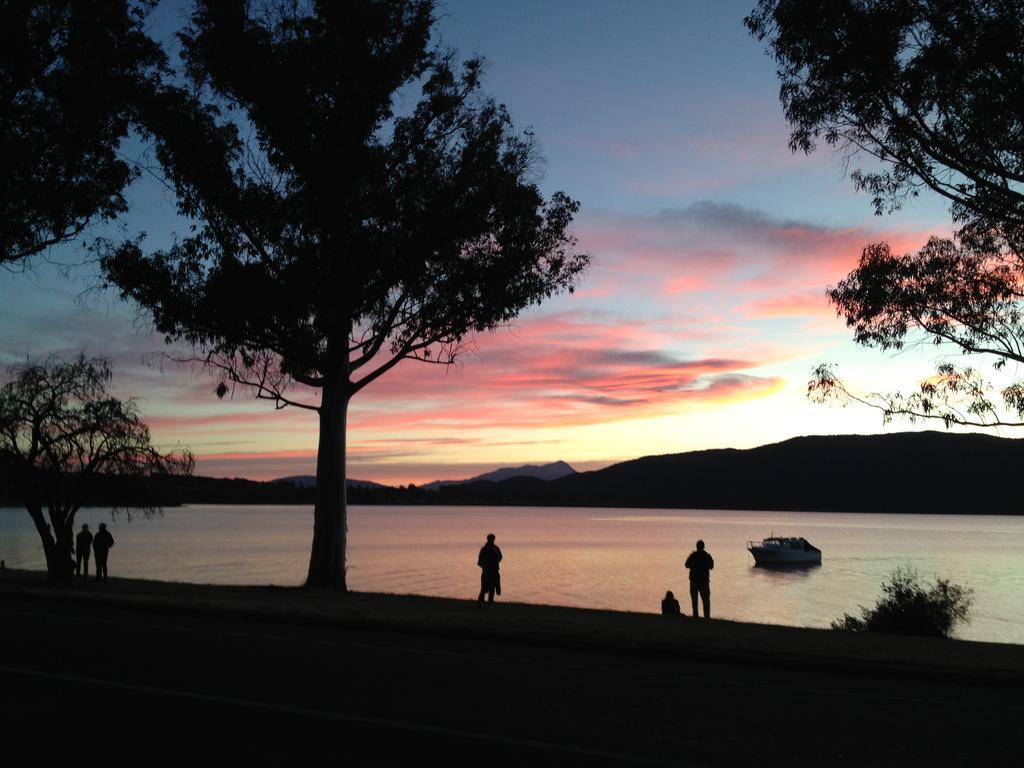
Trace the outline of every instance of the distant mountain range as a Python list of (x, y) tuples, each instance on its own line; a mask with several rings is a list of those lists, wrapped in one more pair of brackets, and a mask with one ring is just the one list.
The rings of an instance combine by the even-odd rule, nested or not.
[(496, 482), (478, 481), (442, 487), (435, 493), (414, 489), (374, 489), (352, 494), (354, 503), (398, 503), (732, 509), (881, 512), (924, 512), (978, 514), (1024, 514), (1016, 479), (1024, 463), (1024, 441), (981, 434), (955, 434), (930, 431), (881, 435), (809, 436), (746, 450), (720, 449), (644, 457), (591, 472), (576, 473), (548, 481), (527, 477), (515, 477)]
[(479, 482), (498, 482), (517, 477), (529, 477), (544, 480), (553, 480), (570, 475), (577, 474), (576, 470), (564, 461), (558, 461), (542, 465), (525, 465), (517, 467), (502, 468), (463, 480), (437, 480), (420, 486), (428, 490), (437, 490), (441, 487)]
[[(501, 469), (462, 481), (439, 481), (424, 486), (390, 487), (367, 481), (349, 480), (348, 499), (354, 504), (412, 504), (573, 506), (881, 512), (923, 512), (981, 514), (1024, 514), (1017, 483), (1024, 460), (1024, 441), (979, 434), (918, 432), (867, 436), (856, 435), (800, 437), (747, 450), (721, 449), (645, 457), (580, 474), (564, 462)], [(311, 476), (298, 476), (267, 482), (232, 479), (166, 476), (142, 479), (104, 477), (87, 503), (94, 507), (126, 502), (172, 506), (184, 503), (263, 504), (311, 504), (316, 498)], [(0, 465), (0, 506), (20, 506), (10, 474)]]
[[(436, 480), (418, 487), (429, 490), (436, 490), (444, 486), (458, 485), (482, 481), (496, 482), (515, 477), (531, 477), (546, 480), (550, 480), (576, 473), (576, 470), (564, 461), (559, 461), (542, 465), (530, 465), (502, 468), (466, 479), (458, 480)], [(290, 484), (299, 488), (316, 488), (316, 475), (297, 475), (273, 479), (272, 483)], [(384, 488), (389, 487), (379, 483), (351, 478), (347, 480), (347, 488)]]
[[(316, 475), (298, 475), (275, 479), (269, 482), (284, 484), (290, 484), (299, 488), (315, 488), (316, 482)], [(348, 488), (376, 488), (385, 487), (384, 485), (371, 481), (367, 481), (349, 478), (346, 482)]]

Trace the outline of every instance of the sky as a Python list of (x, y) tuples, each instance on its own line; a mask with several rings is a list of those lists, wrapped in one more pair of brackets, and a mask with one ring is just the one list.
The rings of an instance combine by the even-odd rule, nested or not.
[[(949, 217), (941, 201), (924, 197), (895, 215), (876, 217), (867, 196), (855, 193), (844, 158), (827, 147), (809, 156), (790, 153), (773, 62), (741, 24), (754, 1), (448, 0), (439, 7), (436, 43), (487, 59), (484, 88), (507, 107), (517, 127), (535, 131), (544, 160), (540, 185), (546, 195), (562, 189), (582, 205), (573, 230), (593, 263), (575, 291), (525, 312), (507, 327), (477, 336), (452, 368), (404, 362), (355, 397), (349, 413), (348, 477), (393, 484), (464, 478), (498, 467), (565, 460), (582, 471), (641, 456), (723, 447), (746, 448), (808, 434), (874, 433), (929, 427), (898, 421), (889, 426), (870, 408), (826, 406), (806, 399), (807, 382), (818, 363), (834, 363), (850, 386), (860, 391), (904, 390), (933, 371), (942, 351), (926, 345), (894, 355), (858, 348), (824, 293), (853, 269), (864, 245), (884, 240), (901, 253), (922, 246), (930, 234), (949, 234)], [(76, 244), (60, 247), (22, 272), (0, 271), (0, 365), (83, 351), (112, 358), (117, 395), (136, 398), (156, 444), (164, 448), (188, 445), (197, 456), (197, 474), (264, 479), (314, 472), (318, 424), (314, 412), (277, 409), (240, 391), (218, 401), (210, 375), (163, 359), (164, 340), (150, 331), (145, 314), (98, 287), (98, 277)], [(150, 178), (131, 187), (132, 211), (113, 227), (97, 227), (88, 234), (146, 231), (154, 248), (169, 241), (177, 226), (172, 196)], [(153, 17), (154, 35), (173, 28), (181, 7), (164, 2)]]

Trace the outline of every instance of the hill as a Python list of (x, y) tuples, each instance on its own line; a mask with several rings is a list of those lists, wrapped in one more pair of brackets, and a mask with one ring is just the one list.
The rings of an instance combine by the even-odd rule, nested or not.
[[(639, 458), (592, 472), (572, 472), (549, 480), (519, 474), (494, 481), (483, 475), (465, 482), (438, 486), (436, 490), (413, 486), (395, 488), (356, 481), (349, 482), (348, 499), (353, 504), (405, 504), (575, 506), (883, 512), (920, 512), (982, 514), (1024, 514), (1014, 481), (1024, 463), (1024, 441), (987, 435), (919, 432), (882, 435), (809, 436), (746, 450), (717, 449)], [(168, 506), (205, 503), (238, 504), (313, 504), (315, 488), (293, 482), (259, 482), (241, 479), (159, 477), (142, 480), (106, 478), (87, 501), (87, 506), (109, 506), (127, 501)], [(0, 506), (21, 506), (11, 481), (0, 466)]]
[(543, 483), (520, 478), (487, 485), (477, 483), (445, 489), (445, 503), (466, 503), (683, 508), (1015, 514), (1023, 512), (1014, 482), (1024, 457), (1024, 441), (987, 435), (918, 432), (865, 436), (857, 435), (797, 437), (783, 442), (745, 450), (719, 449), (641, 458)]

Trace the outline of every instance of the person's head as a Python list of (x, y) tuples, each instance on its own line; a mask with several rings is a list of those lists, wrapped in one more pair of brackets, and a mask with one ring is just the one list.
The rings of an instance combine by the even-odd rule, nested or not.
[(668, 600), (672, 600), (674, 599), (674, 595), (672, 591), (670, 590), (666, 592), (665, 599)]
[(495, 534), (491, 533), (489, 533), (486, 538), (487, 542), (490, 543), (494, 543), (495, 539)]
[(698, 540), (696, 543), (696, 548), (700, 551), (704, 550), (705, 546), (705, 544), (703, 540)]
[[(104, 523), (100, 523), (99, 526), (99, 530), (104, 531), (102, 530), (106, 530), (106, 524)], [(702, 544), (702, 542), (699, 543)]]
[(88, 531), (89, 529), (89, 528), (88, 524), (83, 524), (81, 530), (84, 531)]

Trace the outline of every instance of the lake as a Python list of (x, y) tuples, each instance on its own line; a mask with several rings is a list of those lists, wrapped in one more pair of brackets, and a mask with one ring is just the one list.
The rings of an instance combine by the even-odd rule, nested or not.
[[(911, 565), (928, 581), (937, 575), (975, 590), (971, 624), (959, 630), (960, 638), (1024, 644), (1024, 517), (575, 508), (399, 506), (356, 506), (349, 508), (349, 587), (354, 590), (475, 598), (479, 587), (478, 551), (491, 531), (504, 554), (502, 569), (503, 600), (658, 613), (665, 590), (672, 589), (688, 611), (687, 577), (682, 562), (701, 537), (716, 563), (711, 579), (713, 617), (809, 627), (827, 627), (831, 620), (876, 601), (881, 583), (899, 566)], [(110, 556), (110, 575), (203, 583), (300, 585), (305, 577), (312, 531), (311, 507), (198, 505), (168, 509), (154, 518), (111, 516), (109, 510), (87, 509), (79, 512), (75, 528), (106, 522), (117, 542)], [(771, 534), (803, 536), (823, 551), (822, 567), (785, 571), (755, 568), (745, 543)], [(0, 508), (0, 557), (12, 568), (43, 569), (42, 546), (25, 510)]]

